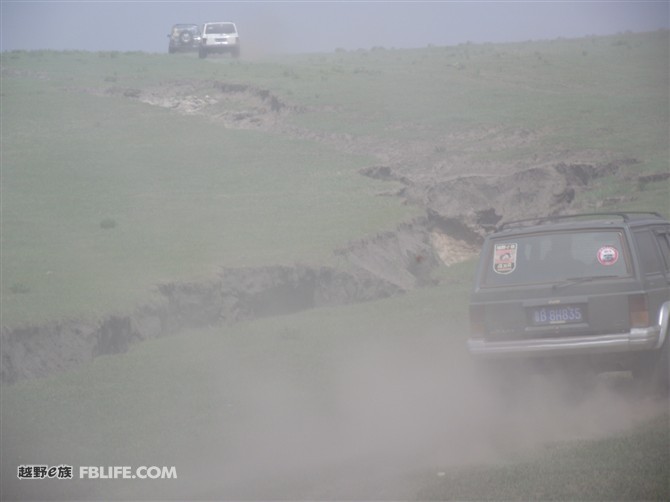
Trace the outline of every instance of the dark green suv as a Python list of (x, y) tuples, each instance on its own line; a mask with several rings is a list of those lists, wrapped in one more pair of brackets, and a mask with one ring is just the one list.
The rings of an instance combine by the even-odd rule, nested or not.
[(174, 24), (170, 33), (167, 35), (169, 40), (168, 51), (171, 54), (178, 52), (197, 51), (200, 45), (201, 38), (199, 28), (197, 24)]
[(576, 361), (595, 371), (630, 370), (640, 381), (653, 384), (654, 389), (668, 390), (668, 323), (670, 315), (670, 223), (657, 213), (621, 212), (546, 217), (505, 223), (486, 238), (481, 253), (470, 303), (471, 332), (468, 343), (470, 354), (485, 365), (492, 360), (519, 362)]

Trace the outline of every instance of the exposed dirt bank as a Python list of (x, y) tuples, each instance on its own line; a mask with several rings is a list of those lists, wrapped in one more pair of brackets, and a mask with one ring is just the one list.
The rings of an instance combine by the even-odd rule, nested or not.
[(160, 301), (139, 308), (129, 316), (110, 316), (97, 323), (71, 321), (11, 329), (2, 329), (2, 358), (0, 368), (0, 382), (11, 383), (20, 379), (45, 376), (55, 372), (71, 368), (100, 355), (126, 352), (130, 344), (138, 341), (167, 335), (186, 329), (295, 312), (316, 307), (360, 302), (387, 297), (402, 292), (401, 288), (362, 270), (351, 273), (328, 268), (292, 267), (271, 267), (240, 269), (226, 269), (215, 279), (207, 283), (170, 283), (159, 287)]
[(150, 105), (170, 109), (179, 114), (205, 116), (217, 123), (229, 128), (270, 130), (277, 128), (283, 116), (289, 113), (297, 113), (301, 111), (301, 107), (287, 103), (268, 90), (245, 84), (233, 83), (218, 81), (180, 80), (166, 83), (162, 85), (141, 89), (113, 85), (103, 90), (96, 89), (90, 92), (98, 95), (119, 96), (140, 101)]
[(478, 175), (460, 176), (448, 178), (417, 176), (386, 166), (376, 166), (362, 170), (361, 174), (377, 179), (398, 181), (405, 186), (396, 193), (408, 201), (426, 208), (433, 219), (442, 221), (444, 233), (451, 235), (457, 234), (470, 243), (479, 243), (482, 237), (503, 220), (521, 219), (530, 215), (554, 215), (569, 212), (578, 192), (590, 189), (598, 178), (617, 175), (624, 167), (638, 163), (633, 159), (620, 159), (604, 163), (586, 164), (572, 164), (558, 163), (550, 166), (525, 169), (506, 175)]
[(78, 365), (100, 355), (125, 352), (133, 342), (169, 335), (187, 329), (293, 313), (313, 308), (364, 302), (393, 296), (415, 288), (435, 284), (431, 274), (442, 262), (448, 265), (472, 257), (479, 249), (469, 241), (470, 235), (459, 233), (457, 224), (432, 216), (400, 225), (396, 231), (382, 233), (347, 245), (334, 252), (344, 259), (344, 267), (272, 266), (254, 268), (224, 269), (209, 282), (161, 284), (157, 287), (158, 297), (153, 303), (139, 307), (130, 315), (112, 315), (96, 323), (71, 320), (37, 326), (1, 328), (2, 358), (0, 364), (0, 383), (11, 383), (24, 378), (40, 377)]

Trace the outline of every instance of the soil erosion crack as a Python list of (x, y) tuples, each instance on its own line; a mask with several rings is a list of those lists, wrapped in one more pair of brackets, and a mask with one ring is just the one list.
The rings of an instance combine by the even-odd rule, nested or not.
[[(144, 89), (129, 89), (114, 85), (96, 94), (120, 96), (171, 109), (180, 114), (205, 115), (227, 127), (265, 129), (320, 142), (344, 144), (343, 152), (361, 151), (380, 159), (392, 159), (393, 163), (363, 168), (360, 175), (399, 184), (400, 188), (392, 194), (425, 209), (426, 216), (398, 226), (395, 230), (352, 242), (334, 251), (347, 265), (343, 268), (295, 266), (272, 266), (249, 269), (227, 269), (207, 283), (171, 283), (158, 286), (159, 302), (136, 308), (133, 314), (109, 316), (96, 323), (65, 321), (40, 326), (2, 327), (2, 358), (0, 362), (0, 383), (10, 383), (24, 378), (39, 377), (72, 367), (99, 355), (124, 352), (132, 342), (174, 333), (181, 330), (293, 312), (321, 306), (338, 305), (384, 298), (418, 287), (435, 284), (430, 272), (442, 264), (450, 265), (475, 256), (486, 233), (501, 221), (533, 215), (558, 214), (572, 210), (577, 193), (591, 187), (597, 178), (620, 175), (624, 167), (636, 164), (636, 159), (616, 159), (606, 155), (591, 156), (574, 152), (565, 155), (563, 161), (551, 162), (552, 156), (534, 160), (538, 165), (496, 166), (496, 174), (486, 173), (489, 167), (470, 163), (466, 166), (445, 166), (445, 160), (434, 160), (435, 147), (418, 142), (389, 149), (388, 141), (344, 135), (325, 135), (296, 130), (281, 123), (286, 114), (300, 113), (303, 109), (285, 101), (270, 91), (249, 85), (216, 81), (184, 80)], [(495, 142), (501, 131), (487, 129), (465, 134), (464, 141), (470, 141), (472, 136)], [(517, 134), (507, 131), (505, 137), (525, 142), (532, 141), (540, 135), (524, 130)], [(444, 138), (450, 146), (459, 137)], [(641, 179), (640, 183), (652, 183), (657, 179)], [(574, 160), (588, 158), (589, 162)]]

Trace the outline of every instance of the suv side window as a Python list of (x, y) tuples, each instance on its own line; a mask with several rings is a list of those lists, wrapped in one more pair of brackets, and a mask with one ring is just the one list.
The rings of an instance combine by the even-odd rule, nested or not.
[(644, 274), (648, 274), (661, 273), (664, 267), (662, 267), (660, 258), (657, 251), (656, 239), (649, 230), (634, 231), (635, 239), (637, 243), (637, 247), (640, 259), (640, 265)]
[(670, 229), (666, 228), (656, 230), (656, 235), (664, 262), (666, 272), (670, 272)]

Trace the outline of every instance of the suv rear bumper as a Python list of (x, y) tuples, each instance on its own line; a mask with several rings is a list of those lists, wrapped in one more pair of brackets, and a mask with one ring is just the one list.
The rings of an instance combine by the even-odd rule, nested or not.
[(480, 357), (533, 356), (537, 357), (570, 355), (598, 354), (631, 352), (657, 349), (663, 342), (661, 326), (653, 326), (644, 328), (635, 328), (626, 333), (583, 336), (576, 336), (519, 340), (495, 341), (472, 338), (468, 340), (468, 349), (473, 356)]
[(232, 50), (240, 46), (238, 43), (231, 42), (229, 43), (224, 43), (204, 44), (200, 44), (200, 47), (206, 50), (211, 51), (221, 50), (223, 51), (228, 50)]

